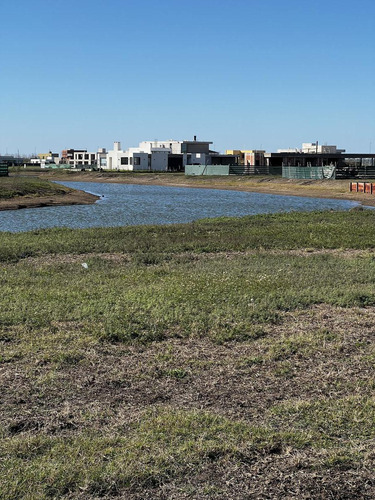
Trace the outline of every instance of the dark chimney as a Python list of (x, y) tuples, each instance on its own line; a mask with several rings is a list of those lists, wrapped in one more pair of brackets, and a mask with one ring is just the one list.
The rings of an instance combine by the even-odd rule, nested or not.
[(195, 134), (194, 137), (194, 141), (198, 140), (197, 139)]

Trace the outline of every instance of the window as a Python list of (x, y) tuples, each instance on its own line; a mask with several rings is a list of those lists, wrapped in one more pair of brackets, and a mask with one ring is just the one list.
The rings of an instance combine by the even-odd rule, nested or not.
[(131, 157), (129, 158), (130, 162), (130, 165), (134, 164), (133, 163), (133, 157)]
[(134, 163), (135, 167), (136, 165), (140, 165), (140, 157), (138, 157), (134, 156)]
[(128, 157), (121, 157), (121, 165), (128, 165)]
[(89, 158), (89, 154), (85, 154), (85, 160), (88, 160)]

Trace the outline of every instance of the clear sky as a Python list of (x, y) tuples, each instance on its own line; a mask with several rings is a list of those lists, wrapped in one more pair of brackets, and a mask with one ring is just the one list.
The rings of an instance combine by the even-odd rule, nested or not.
[(213, 141), (215, 149), (265, 149), (272, 152), (278, 148), (299, 147), (303, 141), (335, 144), (352, 152), (375, 152), (375, 0), (45, 0), (3, 0), (0, 4), (1, 27), (0, 32), (0, 154), (45, 152), (49, 150), (59, 152), (66, 148), (111, 148), (114, 141), (121, 141), (123, 148), (135, 146), (142, 140), (192, 139), (195, 134), (201, 140)]

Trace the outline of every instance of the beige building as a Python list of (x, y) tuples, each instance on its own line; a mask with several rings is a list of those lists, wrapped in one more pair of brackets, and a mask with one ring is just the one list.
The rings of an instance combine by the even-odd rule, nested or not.
[(226, 155), (232, 155), (238, 157), (238, 164), (240, 165), (255, 166), (259, 166), (264, 165), (264, 158), (265, 150), (226, 150)]

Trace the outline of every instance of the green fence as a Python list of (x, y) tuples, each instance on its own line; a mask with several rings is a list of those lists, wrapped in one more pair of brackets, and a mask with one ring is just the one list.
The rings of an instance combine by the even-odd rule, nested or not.
[(358, 168), (358, 171), (357, 176), (361, 178), (371, 178), (371, 179), (375, 178), (375, 166), (362, 166)]
[(0, 177), (8, 176), (8, 164), (6, 163), (0, 163)]
[(282, 166), (282, 177), (293, 179), (317, 179), (315, 180), (324, 179), (335, 179), (336, 169), (334, 166), (312, 167), (302, 167), (286, 166)]
[(191, 175), (189, 176), (198, 175), (205, 175), (212, 176), (225, 175), (229, 175), (230, 165), (185, 165), (185, 175)]
[(246, 165), (185, 165), (185, 175), (209, 175), (213, 176), (224, 175), (282, 175), (281, 167), (262, 166)]

